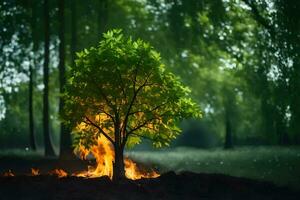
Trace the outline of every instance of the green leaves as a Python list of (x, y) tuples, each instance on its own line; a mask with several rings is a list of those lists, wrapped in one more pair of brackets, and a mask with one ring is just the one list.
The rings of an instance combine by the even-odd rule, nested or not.
[[(116, 134), (120, 139), (121, 143), (125, 144), (128, 148), (140, 143), (142, 139), (149, 139), (153, 141), (153, 145), (157, 147), (166, 146), (179, 134), (178, 121), (190, 117), (201, 117), (201, 113), (199, 107), (190, 97), (190, 90), (182, 84), (176, 76), (166, 70), (164, 65), (161, 61), (160, 55), (150, 44), (139, 39), (135, 41), (130, 37), (125, 37), (120, 29), (114, 29), (104, 34), (103, 39), (97, 47), (92, 47), (77, 53), (76, 66), (71, 69), (71, 77), (65, 92), (66, 106), (65, 117), (68, 121), (72, 121), (75, 136), (77, 144), (85, 146), (93, 145), (99, 134), (106, 134), (111, 140), (119, 145), (120, 143), (115, 140)], [(84, 120), (86, 124), (84, 129), (80, 128)], [(86, 122), (87, 116), (90, 121)]]

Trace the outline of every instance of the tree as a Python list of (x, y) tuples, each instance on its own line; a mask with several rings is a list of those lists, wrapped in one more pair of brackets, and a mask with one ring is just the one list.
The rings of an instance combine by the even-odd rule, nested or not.
[[(184, 118), (195, 117), (201, 117), (201, 113), (198, 105), (189, 98), (190, 91), (187, 87), (183, 86), (177, 77), (173, 74), (167, 71), (161, 61), (160, 55), (147, 43), (140, 40), (134, 41), (130, 38), (125, 37), (120, 30), (113, 30), (104, 34), (103, 39), (97, 47), (92, 47), (81, 52), (77, 53), (76, 65), (71, 69), (70, 78), (64, 96), (66, 104), (65, 109), (64, 118), (74, 129), (77, 145), (83, 145), (88, 148), (95, 143), (101, 134), (114, 146), (115, 158), (113, 169), (113, 180), (118, 180), (125, 177), (123, 153), (126, 145), (131, 146), (139, 143), (143, 137), (152, 140), (154, 146), (159, 147), (169, 144), (172, 139), (174, 139), (180, 130), (177, 125), (178, 121)], [(85, 129), (77, 128), (84, 125)]]
[(43, 79), (44, 84), (43, 105), (43, 125), (45, 153), (46, 156), (51, 156), (55, 155), (51, 140), (50, 134), (49, 119), (49, 45), (50, 39), (49, 28), (50, 24), (49, 17), (49, 4), (48, 0), (44, 0), (44, 11), (45, 29), (45, 33), (44, 54), (44, 66), (43, 70), (44, 74), (44, 81)]
[(76, 57), (75, 53), (77, 49), (77, 8), (76, 1), (75, 1), (71, 3), (71, 62), (73, 67), (75, 64), (75, 57)]
[[(64, 0), (60, 0), (58, 1), (59, 7), (59, 11), (58, 9), (59, 15), (59, 41), (60, 39), (59, 48), (59, 67), (58, 65), (59, 71), (60, 91), (60, 93), (63, 93), (65, 85), (66, 80), (65, 73), (65, 15), (64, 8), (65, 10)], [(60, 132), (61, 136), (60, 145), (60, 154), (61, 158), (68, 156), (71, 152), (71, 137), (70, 132), (67, 128), (63, 123), (61, 123)], [(59, 103), (59, 113), (63, 112), (64, 105), (64, 101), (60, 96)]]
[[(36, 63), (36, 58), (33, 58), (33, 63), (29, 65), (29, 95), (28, 93), (29, 101), (28, 111), (29, 115), (29, 127), (30, 143), (30, 147), (32, 150), (36, 150), (35, 133), (34, 125), (33, 97), (34, 84), (33, 75), (33, 67), (36, 66), (37, 62)], [(37, 14), (36, 9), (36, 2), (33, 0), (31, 2), (31, 10), (32, 14), (31, 19), (31, 28), (33, 44), (33, 52), (36, 52), (37, 50), (37, 43), (36, 38), (37, 40), (36, 32), (37, 34), (36, 23)]]
[[(271, 121), (277, 134), (278, 142), (280, 144), (288, 144), (292, 141), (297, 142), (299, 141), (299, 123), (300, 115), (299, 102), (300, 98), (299, 91), (300, 74), (299, 53), (299, 37), (300, 31), (299, 14), (300, 2), (295, 0), (287, 2), (282, 0), (276, 0), (271, 4), (265, 1), (261, 2), (255, 1), (244, 0), (242, 1), (251, 8), (252, 17), (257, 21), (257, 24), (263, 27), (267, 33), (263, 40), (265, 49), (266, 46), (266, 53), (268, 57), (267, 61), (271, 62), (269, 66), (269, 72), (275, 68), (278, 74), (273, 81), (272, 86), (273, 91), (269, 97), (268, 101), (274, 103), (274, 105), (267, 105), (268, 103), (264, 103), (265, 107), (272, 107), (266, 110), (266, 113), (272, 113), (274, 119), (272, 119), (267, 115), (266, 121)], [(259, 67), (261, 68), (265, 68), (265, 64)], [(291, 137), (295, 140), (290, 140)]]

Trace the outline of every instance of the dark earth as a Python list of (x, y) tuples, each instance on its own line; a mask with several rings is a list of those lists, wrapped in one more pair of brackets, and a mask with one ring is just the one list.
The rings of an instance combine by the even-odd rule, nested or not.
[(124, 199), (192, 199), (275, 199), (281, 200), (284, 199), (292, 199), (297, 200), (300, 198), (300, 194), (287, 188), (283, 188), (277, 187), (270, 183), (262, 182), (246, 179), (227, 176), (219, 174), (200, 174), (184, 172), (177, 175), (172, 172), (162, 174), (159, 178), (136, 180), (137, 181), (127, 180), (116, 183), (111, 182), (108, 177), (84, 179), (86, 178), (72, 177), (58, 178), (50, 175), (30, 176), (0, 177), (0, 200), (16, 199), (21, 200), (33, 200), (37, 199), (50, 200), (63, 200), (68, 199), (77, 200)]
[[(60, 178), (42, 173), (43, 171), (50, 170), (50, 168), (68, 168), (70, 172), (76, 169), (72, 166), (80, 166), (79, 162), (74, 163), (70, 162), (64, 165), (63, 162), (51, 161), (27, 162), (15, 160), (0, 159), (0, 172), (3, 173), (4, 169), (11, 166), (11, 169), (20, 173), (13, 177), (0, 176), (0, 200), (10, 200), (12, 199), (21, 200), (101, 200), (120, 199), (125, 200), (140, 199), (144, 200), (151, 199), (220, 199), (236, 199), (277, 200), (296, 200), (300, 199), (300, 192), (284, 187), (279, 187), (271, 183), (243, 178), (239, 178), (220, 174), (200, 174), (188, 172), (183, 172), (179, 174), (172, 172), (163, 173), (160, 177), (151, 179), (131, 180), (124, 180), (117, 183), (112, 183), (108, 177), (96, 178), (87, 178), (71, 177)], [(36, 176), (25, 175), (25, 169), (29, 169), (36, 166), (40, 167), (42, 175)], [(81, 167), (86, 167), (86, 163), (82, 163)]]

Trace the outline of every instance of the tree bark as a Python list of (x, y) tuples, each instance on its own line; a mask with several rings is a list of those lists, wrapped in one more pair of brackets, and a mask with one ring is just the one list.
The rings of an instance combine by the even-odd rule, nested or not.
[(289, 145), (290, 141), (289, 143), (289, 137), (287, 131), (287, 127), (286, 127), (283, 114), (279, 113), (277, 113), (276, 126), (276, 132), (278, 139), (278, 144), (283, 146), (285, 145)]
[[(29, 103), (28, 109), (29, 117), (29, 133), (30, 139), (29, 137), (30, 143), (30, 148), (35, 151), (36, 150), (35, 133), (34, 125), (33, 106), (33, 92), (34, 88), (33, 71), (34, 66), (36, 66), (36, 60), (34, 56), (33, 58), (33, 64), (30, 64), (29, 69), (29, 95), (28, 93)], [(32, 15), (31, 18), (31, 25), (33, 46), (33, 52), (35, 52), (37, 51), (36, 30), (36, 6), (36, 2), (33, 0), (31, 2)]]
[(123, 155), (124, 151), (124, 147), (118, 144), (115, 144), (114, 148), (115, 152), (115, 160), (113, 164), (113, 180), (114, 182), (118, 182), (118, 181), (126, 179), (125, 172), (124, 157)]
[(33, 66), (31, 64), (29, 67), (29, 100), (29, 108), (28, 106), (29, 112), (29, 125), (30, 143), (30, 148), (35, 151), (36, 149), (35, 136), (34, 125), (33, 108), (33, 68), (32, 70)]
[[(59, 71), (60, 90), (60, 94), (64, 93), (65, 82), (66, 84), (65, 69), (65, 40), (64, 36), (65, 32), (65, 19), (64, 12), (65, 4), (64, 0), (58, 0), (58, 4), (59, 10), (58, 9), (59, 21), (59, 41), (60, 39), (59, 48), (59, 67), (58, 65)], [(67, 159), (67, 158), (71, 158), (73, 157), (71, 145), (71, 139), (70, 130), (62, 123), (61, 122), (60, 128), (60, 132), (61, 136), (60, 139), (60, 158)], [(64, 109), (64, 101), (62, 97), (60, 97), (59, 102), (59, 113), (62, 113)]]
[(225, 119), (225, 140), (224, 147), (225, 149), (229, 149), (233, 148), (233, 139), (232, 130), (232, 126), (230, 118), (230, 115), (226, 108)]
[(121, 133), (122, 133), (120, 129), (121, 125), (119, 115), (116, 111), (115, 118), (115, 122), (114, 126), (115, 130), (114, 137), (115, 140), (114, 141), (115, 159), (113, 165), (113, 181), (117, 182), (126, 178), (125, 176), (124, 161), (124, 155), (123, 157), (124, 150), (124, 146), (122, 141), (122, 137)]
[(55, 156), (55, 153), (52, 145), (50, 133), (49, 120), (49, 83), (48, 85), (49, 79), (49, 51), (50, 35), (49, 31), (50, 27), (49, 12), (49, 4), (48, 0), (44, 0), (44, 18), (45, 28), (44, 32), (45, 36), (44, 41), (45, 39), (44, 46), (44, 66), (43, 70), (44, 74), (44, 81), (43, 79), (44, 84), (43, 103), (43, 123), (44, 141), (45, 155), (48, 156)]
[(77, 21), (76, 16), (77, 14), (76, 1), (72, 1), (71, 6), (71, 61), (73, 68), (75, 65), (75, 60), (76, 56), (75, 54), (77, 50)]

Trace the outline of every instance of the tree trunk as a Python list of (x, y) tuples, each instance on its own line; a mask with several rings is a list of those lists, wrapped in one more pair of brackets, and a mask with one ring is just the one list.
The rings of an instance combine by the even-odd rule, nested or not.
[(289, 145), (289, 137), (288, 135), (286, 126), (282, 115), (280, 114), (278, 114), (276, 124), (276, 132), (278, 139), (278, 144), (281, 145)]
[(115, 152), (115, 160), (113, 164), (113, 180), (114, 182), (118, 182), (118, 181), (126, 179), (125, 174), (124, 155), (123, 157), (124, 149), (121, 145), (116, 144), (114, 148)]
[[(36, 60), (37, 59), (33, 58), (33, 64), (34, 65), (30, 64), (29, 69), (29, 98), (29, 105), (28, 109), (29, 113), (29, 132), (30, 148), (35, 151), (36, 150), (35, 135), (34, 123), (33, 110), (33, 87), (34, 83), (33, 78), (33, 67), (36, 66)], [(36, 6), (35, 8), (36, 2), (33, 0), (31, 2), (32, 13), (31, 20), (32, 37), (33, 45), (33, 52), (36, 52), (37, 50), (36, 31)]]
[[(64, 6), (64, 0), (58, 0), (58, 4), (59, 10), (58, 12), (59, 16), (59, 41), (60, 39), (59, 48), (59, 67), (58, 65), (59, 71), (60, 91), (61, 95), (64, 91), (65, 83), (66, 83), (65, 70), (65, 40), (64, 36), (65, 32), (65, 27)], [(61, 122), (60, 133), (61, 134), (60, 141), (60, 158), (63, 159), (72, 158), (71, 140), (70, 130), (62, 123)], [(64, 102), (62, 98), (63, 97), (60, 97), (59, 102), (59, 113), (62, 113), (64, 109)]]
[(120, 129), (121, 125), (120, 120), (119, 122), (119, 117), (118, 113), (116, 113), (115, 118), (115, 134), (114, 132), (115, 140), (114, 145), (115, 155), (115, 159), (113, 165), (113, 181), (117, 182), (126, 178), (125, 176), (124, 161), (124, 155), (123, 157), (124, 150), (124, 146), (122, 142), (122, 134)]
[(50, 38), (49, 29), (50, 25), (49, 16), (49, 4), (48, 0), (44, 0), (44, 16), (45, 30), (44, 55), (44, 66), (43, 70), (44, 74), (44, 81), (43, 79), (44, 84), (43, 105), (43, 123), (44, 141), (45, 155), (48, 156), (55, 156), (54, 150), (52, 144), (50, 135), (49, 122), (49, 84), (48, 86), (49, 78), (49, 46)]
[(32, 65), (30, 65), (29, 68), (29, 108), (28, 106), (29, 112), (29, 124), (30, 142), (30, 148), (35, 151), (36, 149), (35, 136), (34, 129), (34, 125), (33, 108), (33, 72)]
[(75, 59), (76, 53), (75, 55), (77, 48), (77, 22), (76, 15), (77, 11), (76, 6), (76, 1), (72, 1), (71, 6), (71, 61), (73, 68), (75, 65)]
[(225, 140), (224, 147), (225, 149), (229, 149), (233, 148), (233, 142), (232, 127), (230, 119), (230, 115), (229, 115), (228, 111), (226, 111), (225, 118)]

